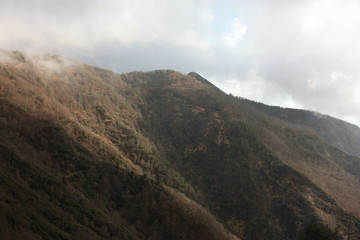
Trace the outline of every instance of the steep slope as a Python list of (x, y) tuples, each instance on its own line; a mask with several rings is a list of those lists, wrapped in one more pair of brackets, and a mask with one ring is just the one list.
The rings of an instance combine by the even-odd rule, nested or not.
[[(231, 230), (246, 239), (282, 239), (286, 238), (295, 239), (299, 237), (302, 230), (308, 225), (319, 220), (325, 222), (333, 228), (352, 228), (359, 232), (359, 221), (345, 214), (330, 197), (305, 177), (292, 169), (293, 165), (276, 155), (280, 152), (272, 144), (268, 144), (272, 138), (272, 132), (280, 131), (279, 124), (285, 123), (275, 121), (238, 101), (222, 93), (217, 89), (210, 87), (192, 79), (171, 71), (156, 71), (147, 74), (135, 73), (127, 77), (127, 81), (139, 86), (142, 91), (146, 105), (142, 107), (143, 121), (142, 126), (145, 131), (150, 132), (149, 139), (156, 138), (158, 143), (166, 151), (174, 166), (178, 169), (182, 169), (182, 173), (203, 195), (204, 200), (211, 210), (225, 222)], [(303, 140), (311, 137), (315, 143), (320, 140), (310, 133), (289, 127), (285, 130), (292, 134), (286, 140), (297, 137)], [(322, 166), (310, 165), (320, 170)], [(356, 171), (353, 176), (360, 176)], [(347, 227), (339, 226), (344, 223)], [(356, 191), (356, 186), (351, 186)], [(310, 148), (309, 152), (315, 152)], [(288, 219), (294, 220), (289, 223)]]
[[(0, 207), (0, 239), (250, 239), (308, 239), (327, 236), (332, 238), (356, 239), (360, 234), (360, 220), (344, 211), (356, 214), (359, 209), (357, 199), (359, 182), (358, 159), (334, 147), (305, 123), (291, 124), (284, 118), (278, 117), (245, 101), (226, 95), (195, 72), (187, 75), (171, 71), (137, 72), (120, 75), (106, 70), (80, 64), (58, 56), (30, 56), (17, 52), (0, 52), (0, 174), (1, 178)], [(337, 194), (338, 188), (344, 189), (347, 193)]]
[[(126, 85), (120, 81), (120, 76), (107, 71), (78, 64), (56, 56), (29, 57), (19, 53), (6, 53), (7, 60), (1, 65), (0, 84), (1, 88), (0, 115), (0, 177), (1, 181), (0, 206), (0, 239), (238, 239), (225, 231), (222, 225), (204, 208), (180, 193), (149, 176), (143, 174), (143, 170), (137, 165), (142, 160), (144, 169), (151, 168), (154, 154), (150, 143), (136, 131), (134, 120), (137, 114), (123, 97), (127, 90)], [(183, 186), (173, 176), (170, 185)], [(117, 86), (122, 90), (116, 91)]]
[[(360, 218), (360, 163), (358, 154), (360, 143), (360, 129), (356, 126), (334, 118), (309, 111), (272, 107), (245, 100), (241, 100), (253, 108), (258, 110), (272, 117), (274, 122), (281, 120), (282, 124), (278, 126), (276, 130), (271, 132), (270, 136), (263, 138), (267, 143), (277, 154), (282, 160), (303, 174), (308, 177), (334, 198), (344, 209)], [(288, 131), (283, 126), (288, 126), (294, 129), (298, 129), (297, 133)], [(351, 155), (345, 154), (347, 151)]]
[(263, 104), (244, 100), (250, 105), (258, 110), (262, 111), (269, 115), (283, 120), (292, 124), (297, 124), (301, 125), (306, 126), (314, 130), (323, 140), (332, 145), (337, 147), (343, 151), (352, 155), (360, 157), (360, 128), (357, 126), (332, 117), (318, 113), (313, 112), (304, 110), (299, 110), (272, 106), (268, 106)]

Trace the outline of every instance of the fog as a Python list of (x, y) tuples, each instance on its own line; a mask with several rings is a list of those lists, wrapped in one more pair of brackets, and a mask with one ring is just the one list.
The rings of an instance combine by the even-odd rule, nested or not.
[(360, 48), (358, 44), (360, 37), (360, 3), (354, 0), (342, 1), (338, 0), (288, 1), (282, 0), (256, 1), (174, 0), (139, 0), (127, 1), (107, 0), (55, 1), (37, 0), (2, 0), (0, 4), (0, 48), (7, 50), (18, 50), (38, 54), (59, 54), (76, 60), (110, 69), (119, 73), (137, 70), (172, 69), (186, 73), (192, 71), (197, 72), (228, 93), (273, 105), (308, 109), (331, 115), (360, 125), (360, 71), (358, 67), (360, 63)]

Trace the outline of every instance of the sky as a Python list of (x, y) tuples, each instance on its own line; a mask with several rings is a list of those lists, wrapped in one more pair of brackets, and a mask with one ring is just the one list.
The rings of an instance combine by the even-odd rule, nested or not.
[(193, 71), (197, 72), (227, 93), (272, 105), (286, 107), (306, 109), (326, 114), (360, 125), (360, 1), (352, 0), (179, 0), (0, 0), (0, 48), (4, 50), (14, 50), (25, 51), (35, 54), (59, 54), (85, 63), (107, 68), (119, 73), (141, 70), (170, 69), (186, 73)]

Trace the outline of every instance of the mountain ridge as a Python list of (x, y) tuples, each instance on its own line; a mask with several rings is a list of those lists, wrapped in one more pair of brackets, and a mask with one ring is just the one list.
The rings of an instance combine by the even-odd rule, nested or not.
[[(65, 239), (249, 239), (305, 239), (314, 234), (353, 239), (360, 235), (358, 192), (360, 161), (356, 151), (357, 139), (351, 136), (341, 142), (321, 133), (314, 125), (295, 123), (301, 119), (286, 112), (227, 95), (196, 73), (183, 74), (169, 70), (117, 74), (107, 70), (82, 64), (54, 55), (32, 56), (17, 52), (1, 52), (0, 85), (1, 177), (6, 180), (1, 192), (0, 222), (3, 223), (2, 238)], [(42, 206), (33, 202), (32, 198), (44, 201), (51, 198), (53, 205)], [(337, 136), (344, 126), (339, 126), (332, 134)], [(68, 225), (63, 222), (65, 218), (70, 220)], [(354, 145), (345, 148), (350, 141)], [(53, 187), (61, 189), (58, 194)]]

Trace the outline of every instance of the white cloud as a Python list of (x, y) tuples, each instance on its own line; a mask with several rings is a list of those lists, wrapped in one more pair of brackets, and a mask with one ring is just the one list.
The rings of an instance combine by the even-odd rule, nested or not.
[(37, 53), (57, 53), (88, 63), (102, 66), (120, 72), (169, 68), (183, 72), (198, 71), (208, 78), (215, 80), (221, 88), (234, 94), (270, 104), (285, 106), (298, 106), (351, 120), (360, 126), (360, 83), (360, 24), (360, 3), (355, 0), (295, 0), (291, 1), (277, 0), (261, 1), (229, 0), (225, 1), (217, 0), (89, 0), (72, 1), (68, 0), (2, 0), (0, 4), (0, 48), (11, 50), (30, 50)]
[[(211, 9), (207, 7), (206, 1), (176, 0), (170, 2), (163, 0), (150, 0), (144, 1), (140, 0), (124, 1), (109, 0), (97, 1), (76, 1), (69, 5), (69, 1), (17, 1), (13, 5), (9, 2), (0, 3), (1, 34), (8, 37), (0, 39), (1, 46), (38, 49), (44, 48), (52, 50), (70, 47), (86, 49), (111, 41), (121, 45), (127, 46), (138, 43), (146, 43), (160, 40), (165, 41), (176, 41), (178, 36), (199, 30), (205, 24), (211, 20)], [(34, 2), (39, 4), (33, 7)], [(200, 7), (200, 15), (198, 10)]]
[(240, 81), (237, 79), (232, 78), (220, 81), (214, 80), (216, 79), (211, 79), (211, 83), (212, 82), (226, 93), (231, 93), (237, 96), (240, 96), (249, 99), (257, 101), (262, 101), (265, 93), (266, 93), (266, 82), (263, 80), (265, 79), (257, 78), (245, 81)]
[(231, 23), (231, 25), (230, 32), (225, 35), (224, 38), (225, 42), (229, 45), (231, 46), (237, 44), (243, 37), (246, 33), (247, 29), (247, 26), (241, 22), (242, 21), (238, 18), (235, 18)]

